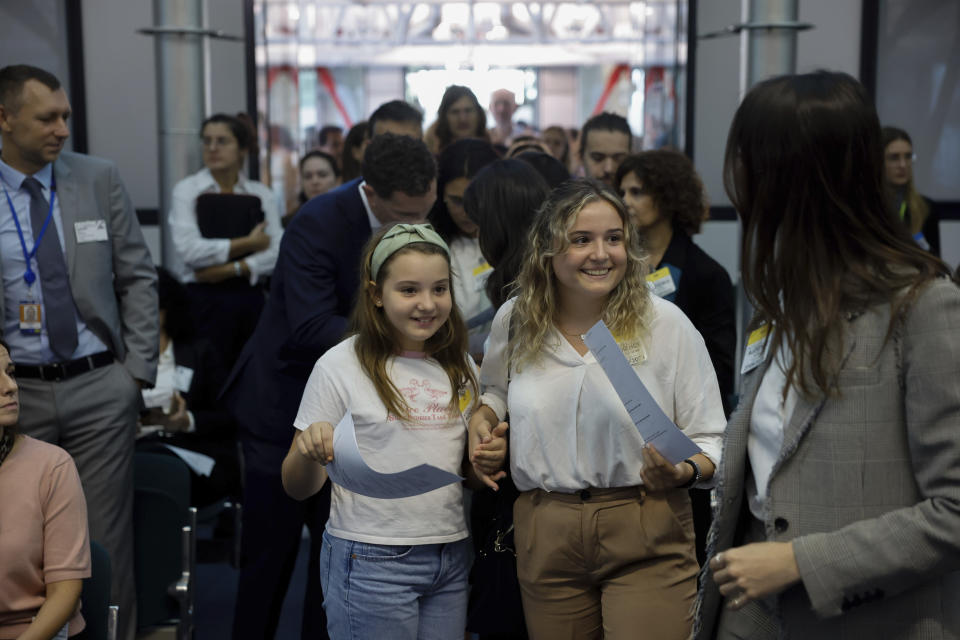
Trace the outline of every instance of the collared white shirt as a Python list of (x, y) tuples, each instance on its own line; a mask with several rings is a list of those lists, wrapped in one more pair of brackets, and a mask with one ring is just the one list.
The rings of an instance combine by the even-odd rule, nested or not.
[(764, 512), (770, 476), (782, 448), (785, 428), (792, 415), (797, 403), (798, 395), (795, 387), (791, 386), (784, 400), (783, 392), (786, 381), (785, 371), (789, 368), (792, 358), (783, 344), (777, 354), (764, 373), (753, 404), (751, 415), (747, 449), (752, 472), (746, 490), (750, 511), (759, 520), (764, 521)]
[[(168, 219), (173, 243), (184, 265), (173, 274), (183, 283), (196, 282), (194, 271), (202, 268), (226, 263), (229, 259), (230, 239), (203, 238), (199, 230), (196, 214), (196, 198), (203, 193), (220, 193), (220, 187), (208, 169), (204, 169), (178, 182), (173, 189), (171, 210)], [(241, 172), (232, 193), (252, 195), (260, 198), (266, 223), (266, 232), (270, 237), (269, 248), (243, 258), (249, 269), (251, 285), (272, 274), (277, 259), (282, 232), (279, 203), (277, 197), (266, 185), (246, 178)]]
[(359, 192), (360, 197), (366, 211), (371, 228), (371, 231), (375, 231), (383, 225), (374, 214), (371, 208), (366, 194), (363, 187), (366, 183), (363, 179), (357, 187)]
[[(21, 364), (49, 364), (60, 360), (50, 349), (46, 323), (46, 308), (43, 304), (43, 294), (36, 256), (32, 260), (32, 268), (38, 279), (28, 288), (23, 278), (26, 265), (18, 232), (6, 196), (0, 193), (0, 258), (2, 262), (4, 301), (3, 336), (9, 346), (12, 359)], [(34, 232), (30, 215), (30, 194), (20, 186), (27, 176), (0, 160), (0, 184), (9, 196), (17, 216), (28, 252), (34, 248)], [(75, 306), (78, 341), (77, 346), (69, 360), (109, 350), (104, 342), (93, 333), (82, 319)], [(24, 300), (41, 304), (42, 329), (40, 335), (29, 335), (19, 332), (19, 306)], [(66, 260), (63, 225), (59, 196), (53, 199), (52, 219), (41, 241), (48, 242), (56, 235)], [(51, 162), (32, 176), (41, 184), (44, 196), (50, 203), (53, 166)]]
[[(588, 487), (606, 488), (642, 485), (642, 439), (608, 378), (591, 352), (581, 356), (555, 329), (540, 360), (517, 371), (514, 362), (508, 386), (506, 352), (509, 319), (515, 302), (511, 299), (500, 308), (492, 324), (489, 347), (481, 367), (482, 401), (502, 420), (509, 409), (511, 441), (511, 469), (516, 486), (522, 491), (540, 488), (549, 491), (573, 492)], [(645, 343), (646, 359), (632, 367), (665, 414), (716, 464), (720, 462), (722, 434), (726, 424), (717, 381), (704, 341), (687, 317), (672, 303), (652, 296), (650, 331)], [(712, 480), (697, 485), (705, 488), (712, 485)]]

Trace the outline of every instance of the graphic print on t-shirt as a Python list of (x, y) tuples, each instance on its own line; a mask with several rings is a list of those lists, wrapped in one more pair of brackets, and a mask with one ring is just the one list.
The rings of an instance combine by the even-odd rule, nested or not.
[[(404, 428), (410, 430), (449, 428), (457, 424), (454, 420), (456, 413), (451, 411), (450, 404), (450, 393), (448, 388), (438, 388), (433, 386), (430, 380), (423, 378), (410, 378), (408, 382), (398, 387), (409, 409), (409, 420), (404, 422)], [(387, 418), (391, 422), (400, 420), (397, 416), (391, 414)]]

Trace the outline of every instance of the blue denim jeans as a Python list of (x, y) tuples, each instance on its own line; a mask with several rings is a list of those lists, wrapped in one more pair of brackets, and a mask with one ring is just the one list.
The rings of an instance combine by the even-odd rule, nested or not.
[(466, 624), (467, 584), (469, 569), (469, 539), (445, 544), (409, 545), (398, 546), (370, 544), (341, 539), (324, 531), (320, 567), (330, 640), (462, 640)]

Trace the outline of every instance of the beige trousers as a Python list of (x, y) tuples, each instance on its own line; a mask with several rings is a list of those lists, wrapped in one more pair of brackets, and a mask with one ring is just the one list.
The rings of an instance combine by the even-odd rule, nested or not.
[(687, 490), (648, 493), (641, 487), (610, 489), (589, 489), (571, 495), (537, 490), (523, 492), (514, 505), (518, 573), (527, 625), (532, 640), (627, 640), (686, 640), (691, 633), (698, 567), (695, 554), (692, 514)]

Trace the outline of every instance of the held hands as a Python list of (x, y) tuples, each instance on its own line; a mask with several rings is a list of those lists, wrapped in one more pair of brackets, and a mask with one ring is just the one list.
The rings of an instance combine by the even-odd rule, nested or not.
[(775, 594), (800, 581), (799, 568), (790, 542), (762, 542), (729, 549), (718, 554), (709, 561), (709, 565), (720, 593), (728, 599), (728, 606), (732, 609), (739, 609), (751, 601)]
[(660, 491), (678, 487), (689, 481), (693, 475), (693, 470), (690, 465), (683, 462), (673, 465), (661, 455), (652, 444), (645, 444), (642, 449), (643, 468), (641, 474), (644, 485), (649, 491)]
[(306, 429), (298, 433), (295, 438), (295, 445), (299, 453), (309, 459), (324, 465), (334, 460), (333, 449), (333, 425), (328, 422), (314, 422)]
[(495, 490), (499, 488), (496, 481), (507, 475), (502, 469), (506, 456), (507, 444), (506, 435), (509, 425), (505, 422), (501, 422), (491, 429), (491, 422), (482, 416), (478, 412), (471, 421), (469, 433), (469, 459), (478, 478), (485, 484)]

